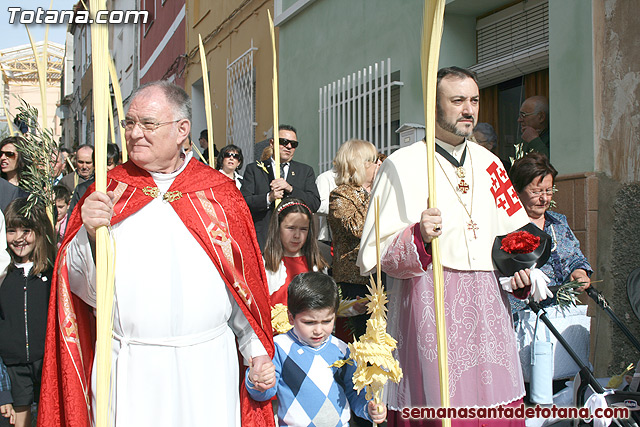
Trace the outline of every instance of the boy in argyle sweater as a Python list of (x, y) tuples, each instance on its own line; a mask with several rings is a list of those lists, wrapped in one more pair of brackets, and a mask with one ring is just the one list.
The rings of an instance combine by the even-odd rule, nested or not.
[(251, 397), (259, 401), (269, 400), (277, 394), (279, 426), (307, 426), (312, 425), (320, 427), (349, 426), (350, 408), (358, 416), (380, 424), (386, 419), (386, 407), (376, 408), (372, 401), (366, 401), (364, 391), (357, 393), (353, 388), (352, 376), (356, 368), (355, 364), (346, 364), (341, 368), (330, 367), (336, 360), (349, 358), (349, 350), (346, 344), (332, 335), (335, 318), (340, 299), (335, 281), (327, 275), (315, 271), (297, 275), (288, 287), (288, 300), (289, 320), (293, 327), (288, 333), (279, 335), (274, 338), (276, 348), (273, 363), (275, 367), (275, 386), (267, 389), (263, 384), (271, 382), (266, 371), (254, 372), (251, 367), (245, 377), (245, 384)]

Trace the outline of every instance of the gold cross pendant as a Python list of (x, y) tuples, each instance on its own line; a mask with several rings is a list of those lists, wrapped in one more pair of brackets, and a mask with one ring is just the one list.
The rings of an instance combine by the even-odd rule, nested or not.
[(471, 220), (467, 223), (467, 229), (473, 232), (474, 236), (474, 239), (477, 239), (476, 231), (479, 230), (478, 224)]

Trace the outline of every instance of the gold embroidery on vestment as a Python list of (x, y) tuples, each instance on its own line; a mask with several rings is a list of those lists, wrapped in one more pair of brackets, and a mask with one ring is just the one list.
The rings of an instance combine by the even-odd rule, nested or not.
[(157, 198), (161, 194), (162, 194), (162, 201), (170, 203), (180, 199), (182, 196), (182, 192), (177, 190), (173, 191), (169, 191), (162, 193), (160, 191), (157, 187), (145, 186), (147, 187), (142, 188), (142, 192), (146, 195), (153, 198)]

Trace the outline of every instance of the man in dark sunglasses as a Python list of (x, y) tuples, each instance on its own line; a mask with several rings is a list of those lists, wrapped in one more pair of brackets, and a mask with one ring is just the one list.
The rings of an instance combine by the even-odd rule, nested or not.
[(244, 179), (241, 191), (251, 211), (255, 226), (260, 249), (264, 251), (270, 218), (276, 200), (291, 197), (302, 199), (314, 213), (320, 205), (320, 198), (315, 182), (315, 175), (313, 169), (308, 165), (292, 160), (299, 144), (296, 129), (289, 125), (279, 125), (279, 133), (278, 144), (274, 145), (272, 138), (269, 145), (272, 154), (274, 147), (278, 147), (280, 155), (280, 178), (276, 179), (274, 171), (275, 165), (273, 154), (266, 160), (262, 162), (258, 161), (248, 165), (245, 170)]

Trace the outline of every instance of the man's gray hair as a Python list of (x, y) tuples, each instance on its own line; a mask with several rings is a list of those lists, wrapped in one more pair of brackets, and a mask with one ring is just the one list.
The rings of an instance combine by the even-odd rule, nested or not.
[(534, 113), (544, 112), (546, 118), (548, 119), (549, 115), (549, 106), (547, 98), (544, 96), (538, 95), (536, 95), (529, 98), (529, 99), (534, 105)]
[(192, 103), (188, 94), (180, 87), (172, 83), (165, 80), (160, 80), (144, 84), (135, 90), (131, 97), (132, 101), (140, 94), (147, 89), (156, 88), (160, 89), (168, 101), (172, 105), (174, 112), (174, 119), (178, 120), (187, 119), (191, 122), (192, 116)]

